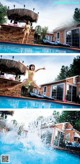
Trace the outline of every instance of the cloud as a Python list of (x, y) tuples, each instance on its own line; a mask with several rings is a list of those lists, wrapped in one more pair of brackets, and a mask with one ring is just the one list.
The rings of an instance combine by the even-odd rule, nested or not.
[[(70, 1), (64, 1), (66, 2), (65, 4), (63, 0), (59, 0), (55, 1), (49, 0), (46, 4), (46, 1), (45, 0), (41, 1), (37, 1), (29, 0), (25, 2), (24, 0), (22, 1), (18, 0), (14, 0), (14, 2), (13, 1), (5, 0), (1, 0), (1, 3), (6, 5), (9, 6), (11, 7), (9, 8), (13, 8), (14, 3), (16, 7), (17, 8), (23, 8), (24, 3), (25, 4), (27, 8), (33, 10), (31, 9), (35, 8), (35, 12), (39, 12), (39, 17), (38, 22), (33, 24), (34, 28), (36, 25), (41, 25), (42, 27), (47, 26), (48, 26), (49, 31), (53, 31), (53, 29), (64, 24), (68, 24), (69, 22), (73, 20), (73, 16), (74, 10), (79, 4), (79, 0), (75, 3), (74, 4), (72, 0)], [(62, 1), (63, 3), (60, 2)]]

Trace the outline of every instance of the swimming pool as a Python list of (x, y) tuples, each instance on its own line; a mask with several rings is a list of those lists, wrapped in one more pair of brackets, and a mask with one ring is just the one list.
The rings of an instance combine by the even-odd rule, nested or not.
[(71, 50), (67, 48), (55, 48), (45, 47), (41, 46), (43, 47), (39, 46), (35, 46), (25, 45), (19, 44), (5, 43), (0, 43), (0, 53), (80, 53), (80, 51), (75, 50)]
[(50, 102), (46, 100), (47, 101), (43, 100), (32, 100), (19, 98), (1, 97), (0, 95), (0, 108), (20, 108), (18, 109), (23, 108), (23, 109), (26, 108), (30, 109), (33, 108), (39, 108), (40, 109), (41, 108), (43, 109), (48, 108), (46, 109), (51, 108), (53, 108), (51, 109), (56, 108), (80, 108), (80, 106), (70, 105), (61, 104), (53, 102)]
[[(5, 141), (0, 141), (0, 153), (1, 157), (3, 153), (3, 155), (8, 155), (9, 159), (9, 164), (67, 164), (71, 162), (71, 164), (79, 164), (80, 162), (80, 158), (78, 156), (71, 154), (67, 152), (56, 150), (49, 148), (48, 148), (43, 145), (35, 145), (35, 143), (29, 142), (27, 140), (27, 145), (23, 144), (21, 141), (16, 142), (16, 141), (15, 139), (13, 143), (9, 143), (9, 139), (8, 142), (8, 143), (3, 142)], [(7, 164), (6, 162), (4, 163), (3, 161), (3, 164)]]

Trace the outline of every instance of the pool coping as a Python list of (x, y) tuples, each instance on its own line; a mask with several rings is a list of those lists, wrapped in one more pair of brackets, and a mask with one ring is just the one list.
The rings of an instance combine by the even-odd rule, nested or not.
[[(35, 47), (33, 46), (40, 47), (53, 48), (60, 48), (65, 49), (65, 48), (69, 50), (79, 51), (80, 53), (80, 48), (73, 47), (69, 47), (63, 46), (65, 47), (61, 46), (56, 46), (58, 45), (54, 46), (50, 45), (38, 44), (30, 44), (26, 43), (28, 44), (24, 44), (13, 42), (9, 42), (5, 41), (4, 43), (4, 41), (0, 41), (0, 43), (12, 44), (19, 45), (27, 46), (31, 46)], [(29, 53), (30, 53), (30, 52), (29, 51)]]
[(13, 96), (9, 96), (5, 95), (4, 97), (4, 95), (0, 95), (0, 97), (14, 98), (17, 99), (30, 100), (42, 101), (46, 102), (44, 101), (48, 102), (57, 103), (59, 104), (72, 106), (72, 105), (77, 107), (75, 108), (80, 107), (80, 104), (78, 104), (70, 102), (63, 102), (55, 100), (44, 99), (40, 98), (27, 97), (21, 96), (22, 97)]

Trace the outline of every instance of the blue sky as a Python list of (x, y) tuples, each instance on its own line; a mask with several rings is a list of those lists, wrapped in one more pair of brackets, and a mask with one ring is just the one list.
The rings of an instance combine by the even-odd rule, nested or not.
[(10, 6), (10, 8), (13, 8), (14, 3), (17, 9), (18, 7), (23, 8), (24, 3), (27, 6), (25, 7), (32, 10), (34, 7), (35, 9), (36, 14), (38, 12), (40, 13), (39, 16), (38, 22), (33, 24), (34, 28), (36, 25), (41, 25), (42, 27), (47, 26), (48, 26), (49, 31), (51, 31), (56, 28), (56, 27), (61, 26), (64, 24), (66, 24), (70, 23), (73, 19), (72, 19), (74, 11), (74, 10), (76, 7), (80, 7), (80, 0), (25, 0), (27, 1), (23, 0), (0, 0), (1, 3), (5, 5)]
[[(20, 61), (22, 62), (23, 60), (25, 65), (35, 64), (36, 68), (36, 69), (45, 67), (46, 69), (47, 70), (43, 70), (36, 73), (35, 76), (34, 80), (36, 80), (36, 83), (39, 85), (45, 83), (54, 81), (57, 76), (59, 73), (62, 65), (68, 66), (72, 63), (74, 58), (77, 55), (72, 56), (74, 55), (71, 56), (71, 55), (60, 56), (62, 55), (58, 56), (60, 55), (56, 56), (58, 55), (54, 56), (56, 55), (51, 56), (53, 55), (49, 56), (51, 55), (45, 56), (46, 55), (40, 56), (34, 56), (34, 55), (32, 56), (28, 55), (30, 56), (23, 55), (19, 56), (21, 55), (14, 55), (14, 60)], [(5, 58), (12, 59), (12, 55), (8, 56), (5, 56), (4, 54), (3, 58)], [(23, 79), (27, 78), (27, 74), (25, 77), (23, 75), (22, 79)]]

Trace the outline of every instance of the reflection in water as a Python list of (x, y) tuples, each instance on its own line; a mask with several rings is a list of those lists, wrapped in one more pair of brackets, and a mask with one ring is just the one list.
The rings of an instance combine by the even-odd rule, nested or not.
[(30, 109), (31, 108), (42, 108), (43, 109), (48, 108), (46, 109), (53, 108), (80, 108), (80, 106), (67, 105), (51, 102), (47, 102), (47, 99), (46, 101), (32, 100), (25, 99), (15, 98), (4, 97), (0, 97), (0, 108), (26, 108)]

